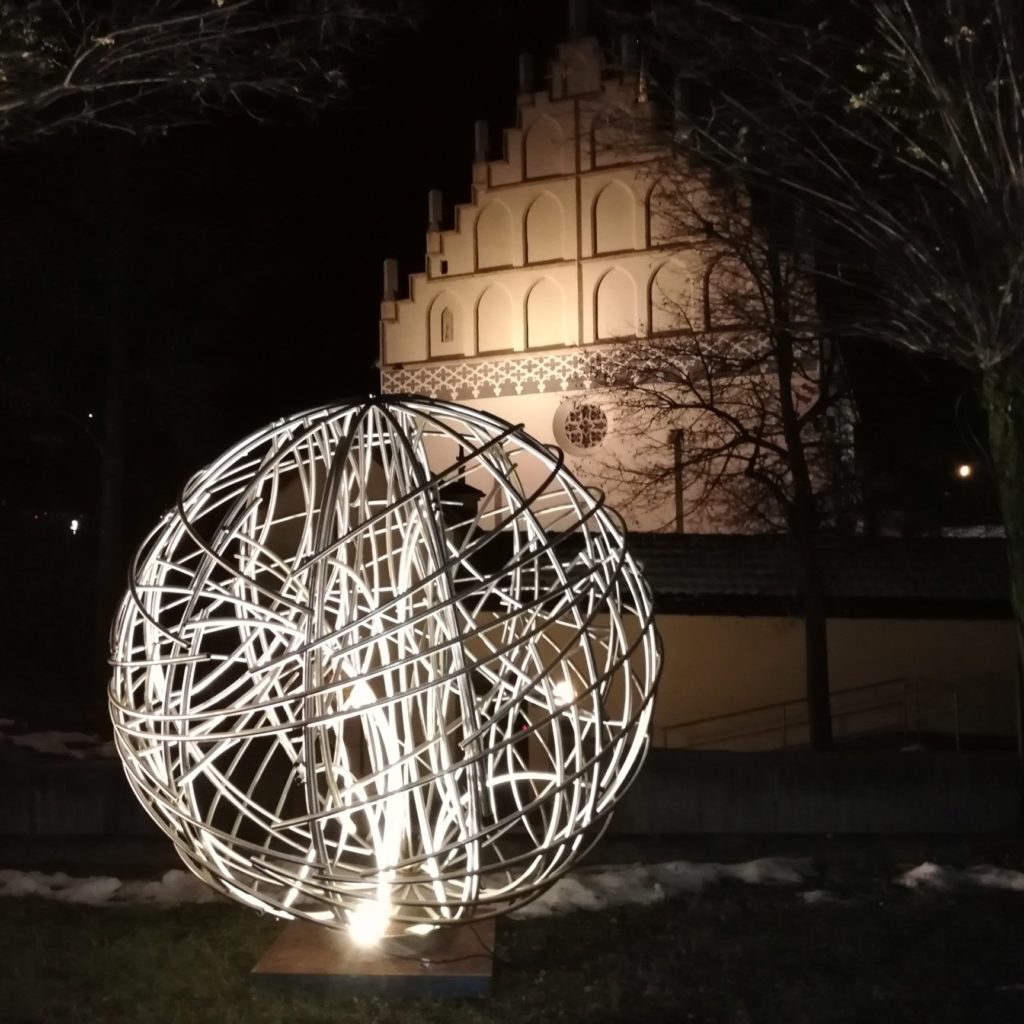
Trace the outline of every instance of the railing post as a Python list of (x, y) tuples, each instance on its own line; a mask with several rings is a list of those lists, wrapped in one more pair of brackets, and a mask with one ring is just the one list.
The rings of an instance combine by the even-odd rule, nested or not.
[(955, 749), (959, 752), (961, 748), (960, 727), (959, 700), (959, 693), (955, 689), (953, 695), (954, 719)]
[(1015, 693), (1017, 737), (1017, 749), (1019, 765), (1024, 766), (1024, 662), (1019, 653), (1017, 661), (1017, 669), (1015, 683)]
[(902, 682), (904, 719), (904, 746), (909, 746), (910, 742), (910, 725), (909, 696), (910, 680), (904, 679)]

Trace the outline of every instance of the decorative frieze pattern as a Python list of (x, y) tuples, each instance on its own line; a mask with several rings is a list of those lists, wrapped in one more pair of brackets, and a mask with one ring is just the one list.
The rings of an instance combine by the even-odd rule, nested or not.
[(595, 386), (594, 355), (587, 352), (575, 351), (551, 354), (498, 358), (476, 361), (445, 361), (400, 368), (384, 367), (382, 371), (382, 391), (394, 394), (408, 393), (455, 401), (590, 389)]
[(682, 374), (695, 382), (706, 375), (734, 377), (763, 349), (764, 337), (741, 331), (715, 332), (712, 347), (704, 347), (692, 339), (635, 340), (597, 347), (546, 354), (422, 363), (409, 366), (381, 368), (382, 392), (389, 394), (414, 394), (454, 401), (626, 387), (663, 380), (665, 368), (672, 367), (671, 379)]

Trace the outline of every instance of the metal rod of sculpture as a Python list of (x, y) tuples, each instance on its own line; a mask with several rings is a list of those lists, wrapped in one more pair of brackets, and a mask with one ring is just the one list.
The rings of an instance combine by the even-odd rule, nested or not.
[(489, 414), (429, 399), (384, 397), (311, 411), (277, 423), (238, 444), (191, 480), (177, 504), (141, 546), (112, 633), (110, 704), (117, 746), (136, 795), (196, 874), (220, 892), (275, 915), (310, 919), (372, 938), (389, 929), (422, 930), (508, 911), (541, 893), (595, 842), (646, 751), (659, 650), (649, 593), (614, 515), (564, 468), (562, 455)]

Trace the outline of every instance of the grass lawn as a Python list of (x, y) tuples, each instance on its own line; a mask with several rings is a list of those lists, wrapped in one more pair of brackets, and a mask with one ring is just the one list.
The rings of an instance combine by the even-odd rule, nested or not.
[(30, 899), (0, 899), (0, 1019), (6, 1024), (101, 1022), (160, 1024), (207, 1022), (211, 1024), (421, 1022), (685, 1021), (771, 1024), (993, 1022), (1024, 1022), (1024, 893), (975, 890), (953, 894), (910, 892), (888, 882), (861, 880), (841, 903), (807, 905), (794, 890), (720, 884), (697, 894), (654, 905), (499, 923), (494, 995), (476, 1002), (391, 1002), (315, 996), (280, 997), (250, 982), (250, 969), (282, 925), (240, 907), (216, 904), (166, 909), (126, 905), (93, 907)]

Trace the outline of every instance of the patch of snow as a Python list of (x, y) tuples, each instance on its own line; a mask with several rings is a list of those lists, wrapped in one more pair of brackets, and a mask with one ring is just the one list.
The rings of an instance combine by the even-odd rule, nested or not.
[(800, 897), (803, 902), (809, 905), (827, 905), (838, 904), (842, 902), (834, 893), (826, 890), (810, 890), (800, 893)]
[(650, 866), (649, 870), (653, 878), (661, 885), (671, 892), (698, 892), (707, 884), (712, 883), (718, 879), (720, 865), (709, 863), (699, 863), (676, 861)]
[(68, 902), (97, 904), (107, 902), (115, 897), (121, 887), (121, 881), (115, 877), (98, 876), (81, 879), (77, 879), (71, 884), (54, 891), (54, 897)]
[(165, 873), (158, 881), (147, 881), (135, 880), (123, 882), (120, 891), (122, 899), (134, 902), (149, 902), (167, 905), (176, 905), (186, 903), (203, 903), (221, 900), (220, 896), (188, 871), (173, 869)]
[(1024, 872), (1015, 871), (990, 865), (979, 865), (967, 869), (963, 874), (972, 884), (984, 887), (1016, 891), (1024, 891)]
[(977, 524), (969, 526), (941, 528), (941, 536), (951, 538), (1006, 538), (1005, 527), (1001, 524)]
[(901, 875), (896, 879), (896, 883), (912, 889), (923, 888), (930, 888), (944, 891), (951, 887), (954, 870), (929, 862), (924, 862)]
[(655, 903), (674, 893), (694, 893), (715, 882), (733, 880), (756, 885), (790, 885), (802, 883), (813, 870), (810, 861), (805, 859), (765, 858), (741, 864), (694, 863), (681, 861), (652, 865), (582, 868), (561, 879), (535, 900), (512, 913), (512, 918), (530, 918), (579, 910), (594, 910), (627, 904), (640, 905)]
[[(511, 914), (515, 918), (532, 918), (581, 910), (598, 910), (630, 904), (643, 905), (655, 903), (674, 893), (698, 893), (706, 886), (729, 879), (751, 885), (801, 885), (814, 873), (810, 859), (765, 858), (738, 864), (697, 863), (678, 861), (656, 864), (582, 868), (562, 878), (531, 903)], [(31, 896), (98, 905), (113, 903), (139, 903), (171, 906), (217, 900), (221, 898), (187, 871), (172, 869), (157, 880), (122, 880), (108, 876), (73, 878), (64, 873), (0, 870), (0, 897)], [(895, 882), (911, 889), (950, 891), (974, 886), (1024, 892), (1024, 873), (985, 864), (963, 870), (927, 862), (905, 872)], [(848, 903), (828, 890), (813, 889), (798, 894), (807, 905)]]
[(735, 879), (750, 884), (775, 885), (788, 885), (801, 883), (805, 877), (813, 872), (812, 864), (809, 859), (793, 859), (777, 858), (764, 858), (737, 865), (721, 866), (722, 876)]
[(538, 898), (510, 915), (519, 918), (530, 918), (570, 912), (577, 910), (600, 910), (610, 905), (609, 900), (592, 886), (586, 885), (570, 874), (558, 880)]
[(36, 877), (38, 873), (30, 872), (22, 872), (11, 870), (0, 870), (0, 896), (8, 896), (17, 897), (38, 894), (45, 888)]
[(980, 865), (961, 870), (948, 866), (926, 862), (909, 870), (896, 879), (896, 883), (912, 889), (932, 889), (938, 891), (950, 891), (972, 887), (981, 887), (1024, 892), (1024, 873), (990, 865)]
[(17, 723), (9, 719), (0, 719), (0, 742), (8, 742), (20, 747), (33, 750), (39, 753), (80, 759), (88, 757), (109, 757), (117, 754), (112, 740), (107, 741), (101, 740), (98, 736), (74, 731), (55, 731), (24, 733), (11, 732)]
[(101, 876), (73, 878), (64, 873), (49, 873), (8, 870), (0, 870), (0, 896), (18, 897), (34, 896), (74, 903), (84, 903), (96, 905), (111, 903), (149, 903), (167, 905), (209, 902), (220, 898), (214, 892), (189, 873), (178, 869), (169, 870), (158, 880), (143, 881), (135, 880), (123, 881), (115, 877)]

